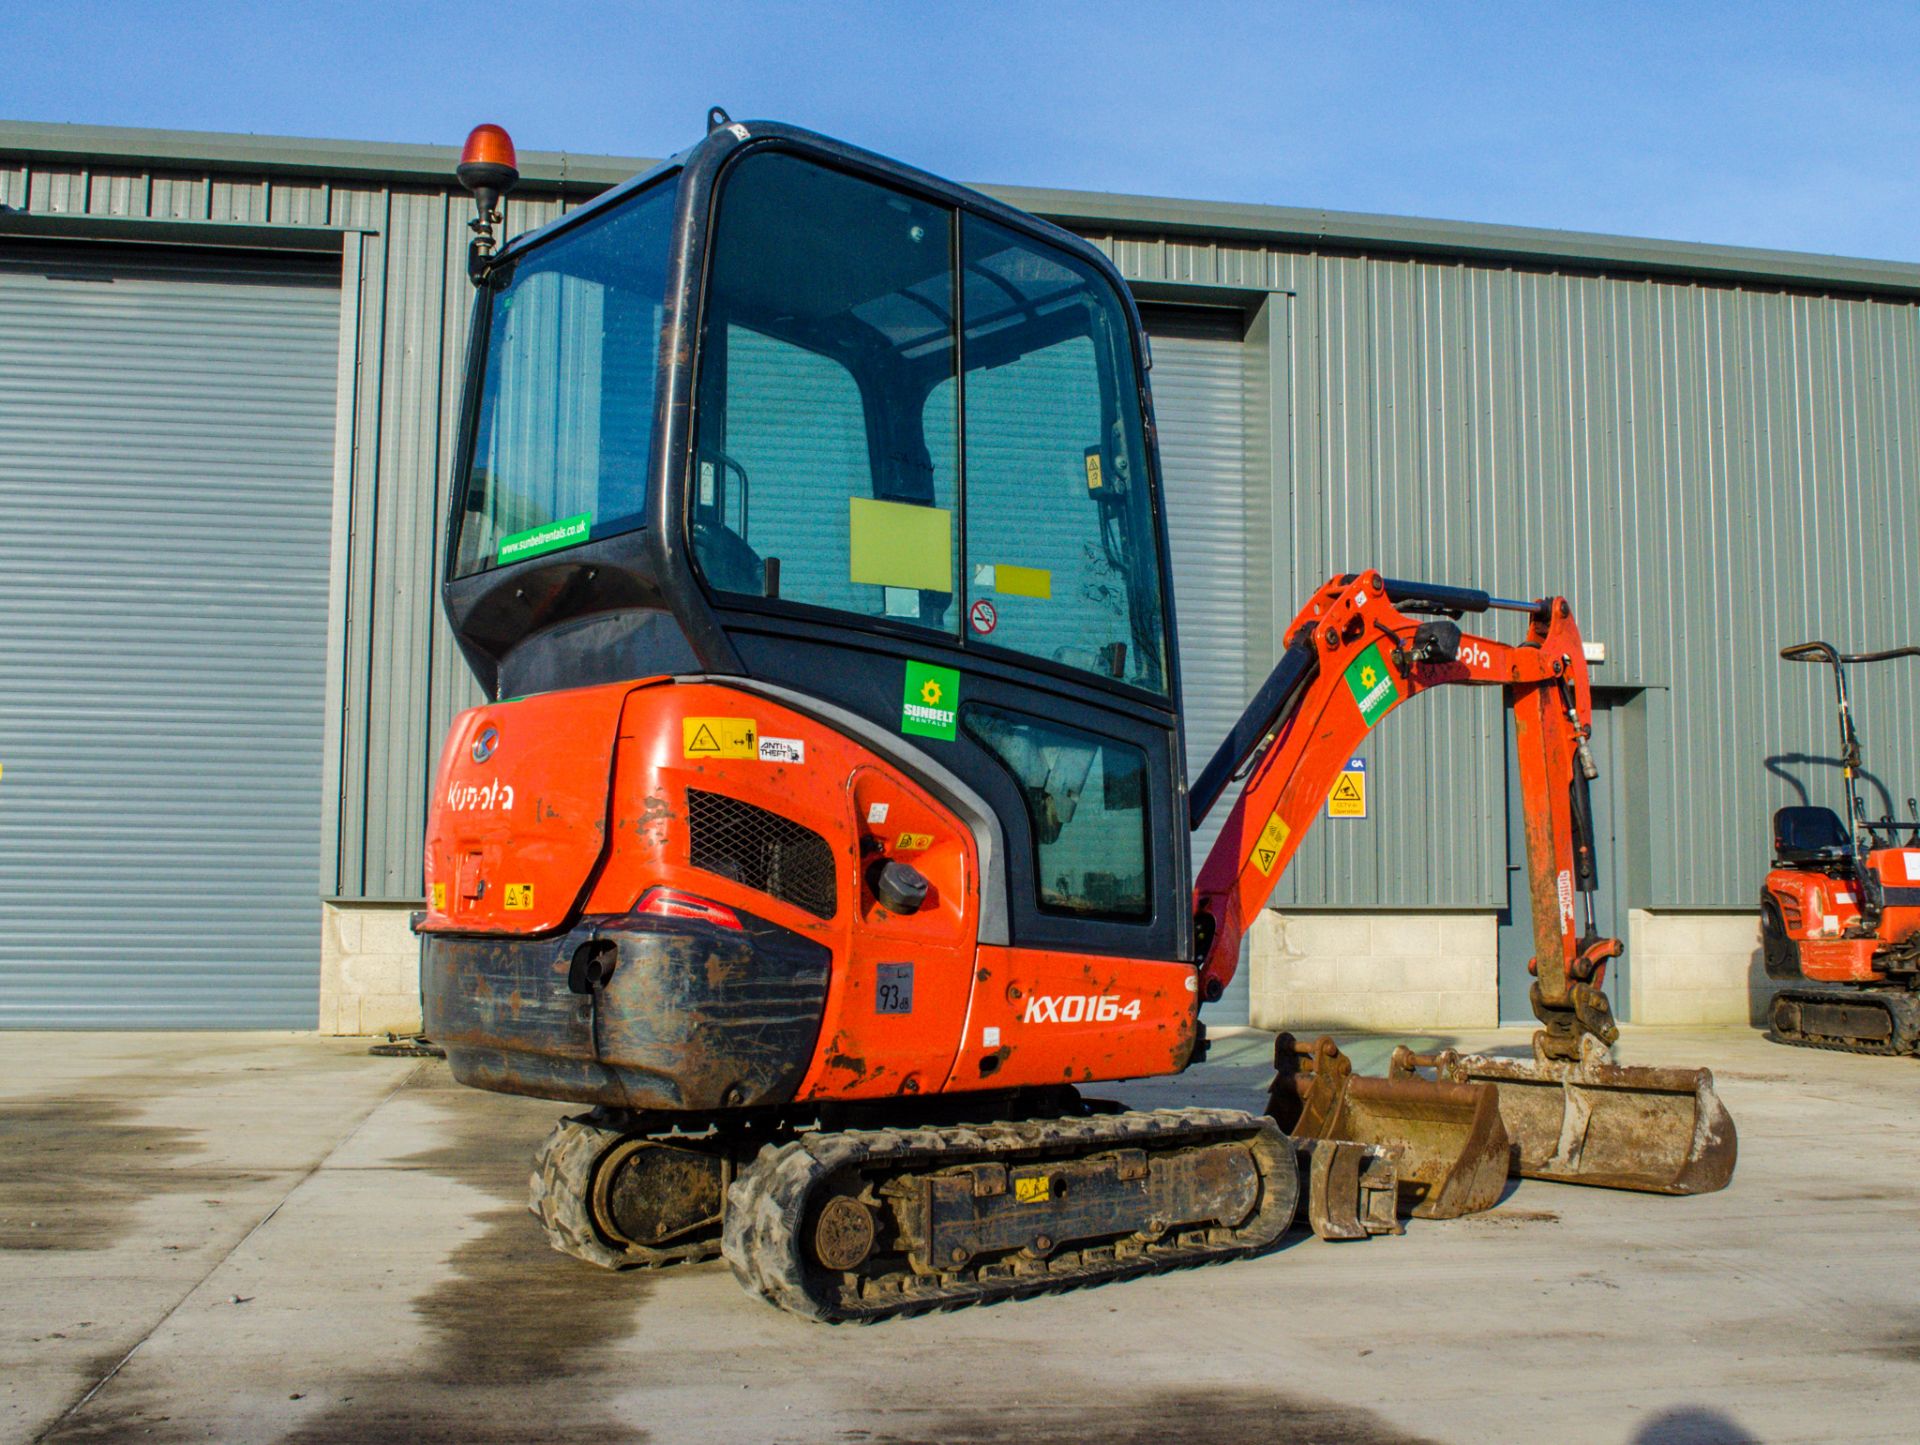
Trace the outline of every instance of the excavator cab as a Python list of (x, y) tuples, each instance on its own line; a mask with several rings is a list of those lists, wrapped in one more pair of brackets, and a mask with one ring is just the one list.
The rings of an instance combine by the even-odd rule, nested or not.
[[(1573, 1179), (1610, 1112), (1596, 1064), (1615, 1034), (1599, 984), (1619, 945), (1578, 922), (1594, 868), (1584, 806), (1590, 693), (1569, 606), (1347, 573), (1307, 600), (1273, 674), (1190, 787), (1146, 337), (1122, 276), (1090, 243), (974, 192), (806, 131), (714, 114), (700, 144), (533, 233), (495, 247), (498, 203), (517, 175), (504, 132), (477, 130), (460, 171), (478, 203), (469, 266), (477, 295), (442, 591), (447, 619), (486, 700), (456, 718), (443, 753), (428, 826), (422, 965), (427, 1026), (462, 1082), (592, 1107), (559, 1127), (538, 1156), (533, 1204), (556, 1247), (613, 1268), (726, 1254), (748, 1288), (803, 1315), (859, 1320), (1258, 1251), (1290, 1223), (1307, 1154), (1315, 1223), (1355, 1238), (1391, 1226), (1400, 1165), (1428, 1213), (1484, 1206), (1507, 1167)], [(1220, 996), (1256, 917), (1354, 745), (1402, 700), (1448, 682), (1501, 687), (1520, 721), (1539, 967), (1540, 1062), (1487, 1081), (1401, 1077), (1337, 1108), (1333, 1058), (1309, 1116), (1344, 1130), (1419, 1114), (1420, 1137), (1472, 1136), (1475, 1161), (1421, 1168), (1408, 1138), (1291, 1142), (1271, 1116), (1223, 1110), (1112, 1112), (1080, 1097), (1085, 1084), (1178, 1073), (1201, 1052), (1200, 1004)], [(1678, 1148), (1732, 1170), (1732, 1125), (1707, 1111)], [(1528, 619), (1520, 645), (1462, 636), (1458, 618), (1504, 608)], [(1691, 1193), (1704, 1176), (1634, 1182), (1615, 1139), (1602, 1182)], [(1230, 814), (1199, 868), (1188, 840), (1217, 802)], [(1490, 1107), (1534, 1087), (1504, 1134)]]
[[(1166, 554), (1144, 376), (1145, 342), (1130, 295), (1104, 257), (1078, 238), (929, 176), (788, 127), (725, 123), (691, 151), (491, 257), (482, 269), (461, 493), (449, 546), (448, 615), (474, 672), (495, 698), (664, 676), (724, 678), (885, 740), (906, 767), (945, 774), (979, 841), (984, 942), (1172, 960), (1191, 957), (1179, 702)], [(923, 828), (876, 826), (862, 837), (863, 877), (882, 859), (916, 868)]]

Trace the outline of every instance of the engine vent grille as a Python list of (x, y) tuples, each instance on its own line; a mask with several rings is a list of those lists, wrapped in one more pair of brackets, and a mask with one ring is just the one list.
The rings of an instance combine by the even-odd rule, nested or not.
[(686, 795), (690, 837), (690, 861), (693, 866), (766, 893), (826, 920), (836, 912), (835, 866), (831, 848), (821, 835), (772, 811), (723, 795), (689, 788)]

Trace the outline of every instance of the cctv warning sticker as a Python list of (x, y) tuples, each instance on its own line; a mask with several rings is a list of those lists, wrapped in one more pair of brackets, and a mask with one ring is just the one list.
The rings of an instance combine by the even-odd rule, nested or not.
[(505, 885), (503, 892), (503, 907), (509, 911), (531, 911), (534, 906), (534, 886), (530, 883), (512, 883)]
[(1263, 875), (1271, 876), (1290, 835), (1290, 829), (1288, 825), (1276, 810), (1266, 823), (1253, 850), (1253, 862)]
[(1366, 647), (1347, 668), (1344, 676), (1367, 726), (1374, 726), (1399, 700), (1400, 696), (1397, 684), (1386, 664), (1377, 642)]
[(683, 753), (686, 758), (698, 760), (705, 759), (758, 758), (759, 754), (756, 723), (752, 718), (728, 717), (685, 717), (683, 721)]
[(1357, 757), (1351, 759), (1338, 776), (1327, 797), (1325, 814), (1330, 818), (1367, 818), (1367, 777), (1365, 760)]

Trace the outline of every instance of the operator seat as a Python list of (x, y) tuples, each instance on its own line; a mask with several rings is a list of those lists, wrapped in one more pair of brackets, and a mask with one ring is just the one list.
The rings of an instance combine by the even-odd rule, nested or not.
[(1851, 861), (1853, 856), (1851, 842), (1844, 822), (1832, 809), (1822, 806), (1788, 806), (1777, 810), (1773, 816), (1774, 851), (1778, 866), (1806, 866), (1828, 868)]

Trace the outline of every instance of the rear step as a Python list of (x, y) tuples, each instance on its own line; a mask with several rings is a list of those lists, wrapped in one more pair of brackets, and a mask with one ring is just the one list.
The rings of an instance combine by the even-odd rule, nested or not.
[(1770, 1033), (1779, 1042), (1878, 1055), (1914, 1054), (1920, 1041), (1920, 998), (1907, 989), (1832, 988), (1784, 990), (1774, 996), (1770, 1008)]
[(1709, 1193), (1727, 1186), (1737, 1159), (1737, 1133), (1706, 1069), (1627, 1066), (1611, 1062), (1610, 1051), (1593, 1036), (1583, 1036), (1577, 1062), (1547, 1056), (1544, 1031), (1534, 1033), (1532, 1061), (1443, 1053), (1437, 1060), (1441, 1076), (1462, 1083), (1490, 1083), (1498, 1092), (1500, 1117), (1515, 1146), (1514, 1171), (1527, 1178), (1676, 1195)]
[(1508, 1177), (1510, 1148), (1494, 1089), (1484, 1085), (1418, 1078), (1416, 1067), (1434, 1065), (1403, 1048), (1396, 1051), (1389, 1079), (1354, 1074), (1351, 1063), (1329, 1036), (1305, 1046), (1284, 1032), (1275, 1038), (1275, 1075), (1266, 1110), (1304, 1151), (1310, 1141), (1350, 1141), (1388, 1155), (1397, 1174), (1398, 1211), (1421, 1218), (1447, 1219), (1488, 1209), (1498, 1202)]

